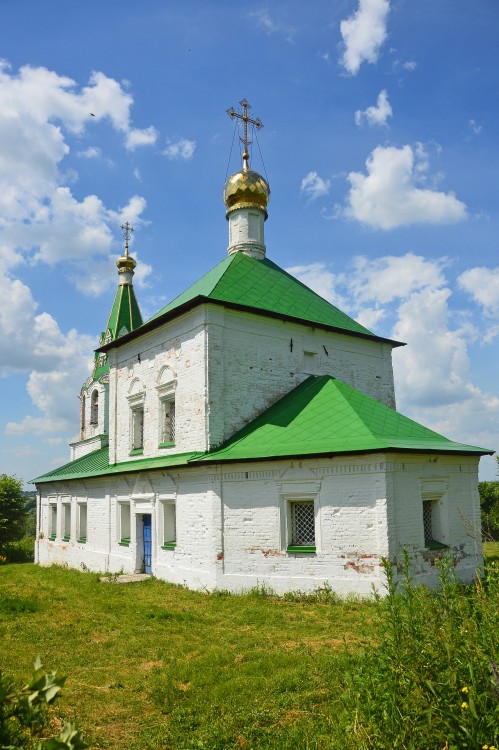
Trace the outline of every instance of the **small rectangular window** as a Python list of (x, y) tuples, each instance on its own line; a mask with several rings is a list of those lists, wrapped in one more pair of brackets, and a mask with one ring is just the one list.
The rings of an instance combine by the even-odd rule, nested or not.
[(138, 450), (143, 448), (144, 440), (144, 408), (141, 406), (132, 409), (132, 450)]
[(77, 537), (79, 542), (87, 542), (87, 503), (78, 503), (78, 519), (77, 517), (78, 528)]
[(303, 356), (303, 371), (304, 373), (313, 375), (317, 373), (318, 365), (318, 356), (316, 352), (304, 351)]
[(56, 539), (57, 533), (57, 505), (54, 503), (49, 506), (49, 538), (53, 540)]
[(167, 549), (175, 548), (176, 544), (176, 512), (175, 503), (171, 502), (167, 503), (163, 503), (163, 547)]
[(175, 403), (174, 399), (170, 398), (161, 400), (161, 426), (160, 445), (175, 445)]
[(129, 546), (130, 542), (130, 503), (119, 503), (119, 543), (123, 546)]
[(69, 541), (71, 537), (71, 503), (64, 503), (62, 507), (63, 507), (63, 541)]
[(310, 501), (291, 501), (289, 507), (290, 529), (288, 551), (308, 551), (315, 552), (316, 548), (315, 529), (315, 514), (314, 503), (311, 499)]

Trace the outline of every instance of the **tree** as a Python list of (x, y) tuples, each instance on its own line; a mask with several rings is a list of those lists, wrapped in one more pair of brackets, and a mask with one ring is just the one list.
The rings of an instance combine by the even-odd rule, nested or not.
[(481, 481), (478, 486), (480, 497), (481, 514), (482, 524), (482, 530), (485, 539), (499, 539), (499, 481)]
[(0, 477), (0, 551), (6, 547), (9, 543), (19, 540), (24, 536), (25, 532), (27, 513), (25, 497), (21, 481), (15, 477), (2, 474)]

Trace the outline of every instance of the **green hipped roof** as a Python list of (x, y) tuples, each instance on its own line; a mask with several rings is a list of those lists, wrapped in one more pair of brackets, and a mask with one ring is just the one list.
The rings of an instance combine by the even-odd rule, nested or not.
[(32, 483), (41, 483), (85, 478), (147, 470), (158, 468), (165, 468), (185, 465), (189, 459), (203, 455), (195, 452), (135, 460), (109, 465), (109, 448), (105, 447), (92, 452), (80, 458), (66, 464), (33, 480)]
[(493, 450), (454, 442), (408, 418), (340, 381), (329, 376), (311, 376), (303, 382), (231, 438), (220, 448), (204, 454), (195, 452), (129, 461), (110, 465), (108, 448), (102, 448), (33, 480), (37, 483), (181, 466), (205, 462), (245, 461), (249, 460), (388, 451), (464, 454), (494, 454)]
[[(118, 286), (105, 331), (101, 335), (101, 345), (107, 341), (115, 341), (119, 336), (130, 332), (140, 327), (143, 323), (142, 317), (133, 286), (127, 283), (118, 285)], [(102, 364), (101, 354), (96, 352), (94, 360), (94, 370), (92, 376), (93, 381), (98, 380), (101, 376), (109, 371), (109, 366), (107, 356)]]
[(268, 259), (258, 260), (241, 252), (237, 252), (227, 257), (152, 317), (152, 321), (179, 308), (199, 298), (252, 309), (256, 312), (266, 312), (276, 315), (322, 325), (358, 335), (371, 337), (377, 340), (387, 340), (379, 337), (341, 311)]
[(311, 376), (236, 434), (222, 447), (204, 456), (202, 461), (228, 461), (326, 454), (383, 451), (388, 450), (485, 454), (495, 452), (490, 450), (454, 442), (406, 417), (396, 411), (340, 381), (329, 376)]

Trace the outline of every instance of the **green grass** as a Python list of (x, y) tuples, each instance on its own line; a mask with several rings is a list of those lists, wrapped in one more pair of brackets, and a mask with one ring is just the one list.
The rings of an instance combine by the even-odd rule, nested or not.
[[(441, 732), (450, 732), (449, 750), (492, 744), (488, 697), (490, 678), (486, 658), (499, 658), (482, 621), (498, 622), (498, 602), (488, 604), (485, 589), (449, 585), (443, 598), (423, 591), (382, 601), (339, 600), (323, 591), (316, 597), (278, 599), (261, 590), (244, 596), (198, 593), (153, 580), (128, 585), (100, 584), (96, 575), (55, 567), (46, 570), (30, 564), (0, 566), (0, 667), (23, 683), (31, 672), (35, 656), (39, 653), (46, 668), (69, 676), (61, 697), (51, 711), (54, 731), (64, 721), (76, 721), (93, 748), (124, 750), (240, 750), (362, 750), (396, 747), (409, 750), (442, 749)], [(458, 710), (464, 674), (483, 716), (480, 722), (468, 725), (474, 742), (463, 744), (442, 712), (449, 701), (449, 722)], [(435, 718), (424, 714), (432, 694), (427, 685), (433, 672), (447, 703), (435, 701)], [(401, 694), (409, 704), (412, 691), (417, 691), (406, 720), (397, 699)], [(493, 559), (499, 552), (497, 545), (485, 547), (493, 571), (497, 566)], [(410, 731), (397, 729), (397, 714)], [(416, 744), (419, 730), (429, 744)], [(465, 643), (469, 630), (474, 644)], [(387, 716), (391, 716), (389, 732), (385, 727)], [(469, 663), (477, 674), (469, 676)], [(452, 704), (453, 689), (458, 703)]]

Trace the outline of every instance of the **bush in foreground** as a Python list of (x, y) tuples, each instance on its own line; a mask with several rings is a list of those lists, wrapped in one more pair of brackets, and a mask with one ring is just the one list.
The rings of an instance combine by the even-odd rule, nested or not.
[(85, 750), (88, 746), (83, 740), (79, 731), (71, 724), (66, 724), (61, 733), (56, 737), (50, 739), (38, 741), (41, 733), (47, 724), (46, 707), (55, 700), (64, 683), (65, 678), (57, 678), (55, 672), (43, 673), (40, 661), (37, 657), (32, 678), (28, 684), (17, 690), (11, 678), (0, 672), (0, 750), (15, 750), (20, 747), (29, 750), (76, 750)]
[(499, 747), (499, 668), (498, 663), (499, 569), (491, 565), (486, 579), (478, 577), (474, 585), (465, 586), (456, 580), (451, 559), (447, 558), (439, 562), (441, 590), (436, 592), (414, 585), (410, 575), (410, 560), (406, 555), (402, 586), (396, 582), (391, 565), (385, 560), (386, 598), (378, 600), (378, 620), (376, 629), (380, 637), (379, 647), (368, 651), (349, 671), (343, 702), (345, 710), (356, 719), (351, 727), (356, 737), (356, 748), (374, 747), (380, 750), (396, 747), (406, 750), (419, 750), (432, 747), (436, 750), (461, 750)]

